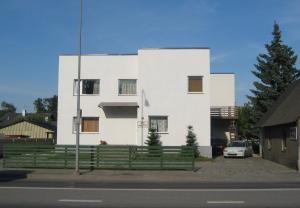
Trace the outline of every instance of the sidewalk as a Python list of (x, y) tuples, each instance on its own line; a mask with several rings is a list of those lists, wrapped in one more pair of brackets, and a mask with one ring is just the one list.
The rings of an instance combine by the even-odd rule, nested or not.
[(300, 174), (295, 170), (290, 169), (283, 166), (260, 158), (234, 159), (229, 159), (217, 158), (216, 160), (205, 162), (197, 162), (195, 171), (169, 171), (129, 170), (81, 170), (81, 175), (74, 175), (72, 169), (0, 169), (0, 177), (2, 181), (9, 180), (32, 180), (63, 181), (99, 182), (300, 182)]

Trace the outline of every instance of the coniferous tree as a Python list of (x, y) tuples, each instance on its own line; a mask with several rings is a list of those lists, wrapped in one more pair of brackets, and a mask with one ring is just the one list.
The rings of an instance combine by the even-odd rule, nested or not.
[(195, 157), (198, 157), (199, 155), (198, 146), (196, 134), (193, 132), (193, 128), (192, 126), (188, 126), (188, 133), (186, 137), (186, 146), (190, 146), (195, 148)]
[(148, 138), (145, 143), (149, 146), (161, 146), (161, 142), (159, 138), (160, 138), (159, 134), (157, 133), (155, 129), (152, 128), (149, 130), (149, 134), (147, 138)]
[[(295, 66), (297, 59), (296, 55), (292, 48), (284, 44), (281, 39), (281, 32), (278, 24), (275, 21), (274, 28), (272, 33), (273, 39), (270, 44), (266, 44), (265, 47), (267, 50), (267, 54), (260, 54), (257, 58), (257, 62), (258, 62), (255, 66), (256, 70), (251, 72), (259, 79), (253, 83), (255, 88), (251, 90), (253, 95), (248, 97), (250, 104), (253, 109), (251, 116), (251, 122), (253, 126), (258, 122), (265, 112), (270, 108), (273, 103), (280, 95), (291, 83), (299, 78), (300, 74), (299, 70)], [(257, 135), (257, 131), (252, 132)]]
[(159, 138), (160, 138), (159, 134), (157, 133), (155, 129), (151, 128), (149, 131), (148, 139), (145, 143), (149, 146), (148, 151), (149, 157), (160, 157), (162, 155), (161, 146), (161, 142)]

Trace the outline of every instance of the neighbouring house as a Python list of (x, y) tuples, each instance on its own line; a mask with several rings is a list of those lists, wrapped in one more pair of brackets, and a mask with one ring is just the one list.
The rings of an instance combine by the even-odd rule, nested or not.
[[(140, 49), (137, 54), (99, 54), (81, 55), (81, 78), (80, 82), (81, 108), (82, 117), (80, 131), (80, 145), (96, 145), (105, 142), (109, 144), (130, 145), (144, 145), (148, 135), (149, 128), (154, 128), (159, 134), (163, 145), (170, 146), (185, 145), (188, 125), (192, 125), (196, 134), (200, 152), (204, 156), (211, 157), (211, 135), (228, 139), (234, 138), (235, 128), (234, 122), (236, 118), (234, 77), (234, 73), (210, 73), (210, 50), (206, 48), (157, 48), (152, 49)], [(59, 60), (58, 113), (58, 119), (57, 144), (75, 144), (76, 98), (78, 86), (77, 74), (78, 66), (78, 55), (60, 55)]]
[(262, 147), (262, 154), (263, 158), (276, 162), (295, 169), (299, 170), (300, 164), (300, 146), (299, 142), (300, 116), (300, 80), (298, 80), (289, 87), (278, 99), (273, 105), (271, 109), (265, 114), (258, 124), (261, 128), (261, 133), (262, 139), (261, 143)]
[(30, 114), (25, 114), (25, 111), (21, 113), (23, 114), (17, 113), (8, 114), (8, 116), (4, 116), (5, 118), (0, 123), (0, 133), (5, 139), (10, 138), (22, 138), (43, 139), (55, 139), (56, 135), (56, 122), (52, 122), (48, 121), (50, 115), (49, 113), (37, 114), (32, 113)]

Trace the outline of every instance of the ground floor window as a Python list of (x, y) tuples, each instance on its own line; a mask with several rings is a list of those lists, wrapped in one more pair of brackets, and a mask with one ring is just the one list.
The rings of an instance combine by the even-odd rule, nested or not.
[(267, 146), (268, 150), (271, 150), (271, 145), (272, 147), (271, 143), (271, 139), (267, 139)]
[(282, 149), (282, 151), (285, 151), (287, 148), (287, 140), (286, 137), (282, 138), (281, 142), (282, 141), (281, 143)]
[[(81, 120), (81, 128), (80, 126), (81, 132), (99, 132), (99, 117), (82, 117)], [(76, 132), (76, 117), (73, 117), (73, 132)]]
[(168, 117), (166, 116), (149, 116), (149, 129), (155, 129), (156, 132), (161, 133), (168, 132)]

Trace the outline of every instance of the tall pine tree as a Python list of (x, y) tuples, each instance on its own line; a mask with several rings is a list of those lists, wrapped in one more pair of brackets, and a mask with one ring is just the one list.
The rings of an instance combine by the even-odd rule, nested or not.
[(279, 25), (275, 21), (274, 28), (272, 33), (273, 39), (270, 44), (266, 44), (265, 47), (267, 50), (267, 54), (260, 54), (257, 58), (257, 62), (258, 62), (255, 66), (256, 70), (251, 72), (259, 79), (253, 83), (255, 88), (251, 90), (254, 96), (248, 96), (252, 107), (253, 107), (253, 111), (251, 119), (251, 123), (255, 125), (263, 115), (270, 107), (273, 103), (286, 88), (295, 80), (299, 79), (300, 75), (300, 71), (296, 67), (297, 55), (296, 57), (295, 53), (292, 48), (284, 44), (281, 39), (281, 33)]

